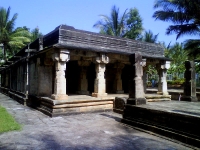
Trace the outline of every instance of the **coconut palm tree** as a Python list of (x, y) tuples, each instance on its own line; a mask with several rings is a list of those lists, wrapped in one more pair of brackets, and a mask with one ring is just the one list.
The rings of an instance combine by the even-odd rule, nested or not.
[(16, 18), (17, 20), (17, 14), (16, 12), (10, 20), (10, 7), (6, 10), (5, 8), (1, 7), (0, 8), (0, 43), (4, 45), (4, 50), (5, 48), (4, 55), (4, 60), (6, 60), (6, 53), (7, 51), (13, 54), (19, 49), (23, 47), (24, 46), (29, 42), (30, 42), (30, 33), (22, 28), (20, 28), (14, 29)]
[(181, 36), (188, 34), (191, 35), (199, 35), (200, 19), (200, 1), (198, 0), (156, 0), (154, 6), (155, 9), (158, 9), (152, 16), (158, 20), (160, 20), (168, 22), (172, 22), (173, 25), (170, 25), (167, 29), (166, 33), (169, 34), (175, 33), (177, 35), (177, 39)]
[(143, 34), (142, 41), (143, 41), (151, 43), (156, 43), (157, 41), (158, 36), (159, 34), (154, 35), (152, 31), (150, 29), (149, 31), (145, 31), (144, 36)]
[(200, 57), (200, 40), (198, 39), (188, 39), (190, 40), (186, 40), (185, 43), (184, 47), (188, 52), (189, 56), (193, 58), (191, 59), (199, 59)]
[(93, 25), (95, 27), (100, 29), (100, 33), (114, 36), (131, 38), (133, 39), (137, 37), (142, 31), (143, 30), (142, 25), (142, 21), (141, 17), (140, 17), (137, 9), (130, 9), (128, 13), (127, 9), (126, 9), (121, 17), (120, 18), (119, 12), (119, 8), (118, 8), (115, 6), (113, 6), (111, 10), (111, 16), (109, 17), (105, 15), (100, 15), (101, 18), (103, 18)]

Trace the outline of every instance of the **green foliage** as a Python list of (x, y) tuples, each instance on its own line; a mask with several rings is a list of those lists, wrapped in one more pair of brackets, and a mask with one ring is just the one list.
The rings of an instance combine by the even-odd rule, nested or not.
[(170, 81), (168, 80), (167, 82), (168, 84), (173, 85), (182, 85), (185, 81), (185, 79), (177, 79), (175, 80)]
[(177, 74), (184, 73), (185, 69), (185, 67), (184, 63), (188, 58), (188, 54), (186, 50), (184, 49), (182, 44), (176, 43), (174, 45), (169, 47), (165, 49), (165, 56), (171, 59), (172, 61), (171, 60), (170, 70), (169, 68), (168, 73), (172, 74), (175, 73), (179, 73)]
[(145, 31), (144, 34), (141, 39), (143, 41), (151, 43), (156, 43), (157, 42), (158, 34), (154, 35), (152, 31), (150, 29), (149, 31)]
[(199, 20), (200, 13), (199, 11), (200, 9), (200, 5), (199, 1), (191, 0), (156, 0), (154, 6), (155, 9), (159, 9), (153, 14), (153, 17), (159, 20), (165, 21), (168, 22), (172, 22), (173, 25), (170, 25), (167, 29), (166, 33), (169, 34), (175, 33), (177, 36), (177, 40), (180, 36), (188, 34), (191, 35), (199, 35), (200, 18)]
[(183, 43), (185, 43), (184, 46), (184, 47), (188, 52), (190, 58), (192, 59), (196, 59), (200, 60), (200, 40), (198, 39), (193, 39), (195, 40), (191, 39), (189, 40), (187, 40)]
[(0, 133), (5, 132), (16, 130), (20, 130), (21, 129), (21, 125), (17, 123), (13, 117), (6, 111), (6, 109), (0, 106)]
[[(20, 28), (14, 29), (15, 22), (17, 18), (17, 14), (16, 12), (10, 20), (10, 7), (6, 10), (5, 8), (1, 7), (0, 8), (0, 43), (2, 43), (6, 52), (8, 51), (9, 53), (7, 54), (13, 54), (24, 46), (29, 42), (30, 42), (30, 33), (22, 28)], [(5, 56), (3, 57), (6, 57), (6, 53)]]
[(42, 36), (42, 33), (40, 32), (38, 27), (37, 27), (31, 31), (31, 42), (32, 42), (41, 36)]
[(142, 20), (137, 9), (135, 8), (133, 9), (131, 8), (128, 13), (126, 9), (121, 17), (120, 18), (119, 12), (119, 8), (118, 8), (115, 6), (113, 6), (111, 10), (111, 14), (110, 17), (109, 17), (105, 15), (100, 15), (101, 18), (103, 18), (93, 25), (95, 27), (100, 29), (100, 33), (114, 36), (123, 37), (134, 39), (136, 39), (141, 33), (143, 29), (142, 26)]
[(139, 14), (139, 12), (135, 7), (134, 9), (132, 8), (129, 10), (127, 22), (126, 23), (127, 27), (127, 31), (125, 35), (123, 36), (131, 39), (136, 39), (140, 38), (141, 34), (143, 30), (142, 24), (142, 20)]

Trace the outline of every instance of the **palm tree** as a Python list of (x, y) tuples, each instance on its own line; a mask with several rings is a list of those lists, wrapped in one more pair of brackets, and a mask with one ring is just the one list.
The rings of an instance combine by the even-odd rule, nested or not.
[(150, 29), (149, 31), (145, 31), (143, 38), (142, 36), (142, 41), (143, 41), (151, 43), (156, 43), (157, 42), (158, 34), (154, 35), (152, 31)]
[(5, 8), (1, 7), (0, 8), (0, 43), (4, 45), (4, 50), (5, 48), (4, 55), (4, 60), (6, 60), (6, 51), (10, 52), (10, 53), (14, 54), (16, 51), (17, 50), (21, 48), (30, 41), (30, 33), (22, 28), (20, 28), (14, 29), (16, 18), (17, 20), (17, 14), (16, 12), (10, 20), (9, 21), (10, 15), (10, 7), (6, 10)]
[(100, 16), (102, 19), (93, 25), (95, 27), (100, 29), (100, 33), (114, 36), (131, 38), (133, 39), (137, 37), (142, 31), (143, 30), (142, 25), (142, 20), (139, 15), (138, 10), (134, 8), (129, 10), (131, 11), (127, 12), (127, 9), (126, 9), (121, 17), (119, 15), (119, 8), (118, 8), (115, 6), (113, 6), (111, 10), (111, 16), (109, 17), (105, 15), (100, 15)]
[(111, 10), (111, 17), (109, 17), (105, 15), (100, 15), (102, 18), (102, 20), (98, 21), (95, 25), (94, 23), (94, 27), (99, 28), (100, 28), (100, 33), (116, 36), (122, 37), (124, 34), (125, 32), (126, 34), (125, 22), (127, 15), (127, 10), (125, 10), (121, 18), (119, 16), (119, 8), (116, 8), (116, 6), (113, 6)]
[(194, 59), (195, 61), (195, 59), (199, 59), (200, 57), (200, 40), (198, 39), (193, 39), (195, 40), (192, 39), (188, 39), (190, 40), (186, 40), (185, 43), (184, 48), (188, 51), (188, 55)]
[(200, 17), (200, 11), (199, 13), (200, 8), (200, 4), (199, 0), (156, 0), (154, 6), (155, 9), (159, 9), (160, 7), (160, 10), (157, 10), (153, 15), (153, 17), (159, 20), (165, 21), (168, 22), (172, 22), (173, 24), (168, 27), (166, 33), (169, 34), (175, 33), (177, 35), (177, 39), (181, 36), (188, 34), (191, 35), (199, 35)]

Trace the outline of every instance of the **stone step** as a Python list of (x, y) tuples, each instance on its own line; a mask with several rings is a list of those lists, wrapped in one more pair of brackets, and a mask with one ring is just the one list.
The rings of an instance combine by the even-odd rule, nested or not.
[(167, 98), (152, 99), (150, 98), (151, 99), (147, 98), (147, 102), (153, 102), (166, 101), (171, 101), (171, 99)]

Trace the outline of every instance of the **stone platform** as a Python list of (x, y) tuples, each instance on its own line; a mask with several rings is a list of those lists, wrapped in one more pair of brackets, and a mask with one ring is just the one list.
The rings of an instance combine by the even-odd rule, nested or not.
[(54, 100), (50, 98), (46, 97), (44, 97), (40, 98), (40, 106), (38, 109), (44, 113), (52, 117), (54, 117), (60, 115), (66, 115), (79, 113), (94, 112), (112, 110), (113, 108), (113, 100), (115, 99), (116, 95), (120, 97), (127, 97), (127, 95), (125, 94), (108, 94), (106, 97), (98, 98), (87, 95), (69, 95), (67, 100)]
[[(46, 97), (41, 97), (40, 100), (40, 107), (38, 107), (39, 110), (48, 115), (52, 117), (54, 117), (60, 115), (65, 115), (77, 113), (82, 113), (100, 111), (113, 110), (118, 113), (124, 112), (123, 111), (125, 103), (126, 105), (126, 101), (128, 98), (128, 94), (108, 94), (107, 96), (100, 98), (94, 97), (87, 95), (69, 95), (67, 100), (54, 100), (50, 98)], [(166, 96), (154, 94), (147, 94), (144, 96), (148, 99), (146, 100), (151, 102), (158, 101), (167, 101), (171, 100), (170, 95)], [(122, 104), (118, 104), (121, 103), (115, 100), (116, 96), (117, 97), (124, 99), (124, 103)], [(119, 111), (115, 111), (119, 109), (121, 110)]]
[(111, 112), (91, 113), (75, 115), (65, 116), (61, 116), (52, 118), (36, 110), (26, 106), (21, 105), (14, 100), (0, 93), (0, 105), (6, 108), (9, 113), (15, 118), (18, 123), (22, 124), (22, 130), (18, 131), (13, 131), (0, 134), (0, 149), (3, 150), (75, 150), (125, 150), (157, 150), (161, 149), (170, 150), (191, 150), (195, 148), (173, 140), (146, 133), (136, 129), (132, 128), (120, 123), (121, 115), (116, 113)]
[(199, 131), (200, 123), (200, 102), (194, 102), (172, 101), (164, 101), (162, 102), (157, 102), (151, 103), (149, 102), (148, 101), (146, 105), (132, 106), (134, 105), (125, 105), (125, 108), (122, 121), (124, 123), (150, 131), (170, 138), (175, 139), (188, 144), (198, 147), (200, 147), (200, 129)]

